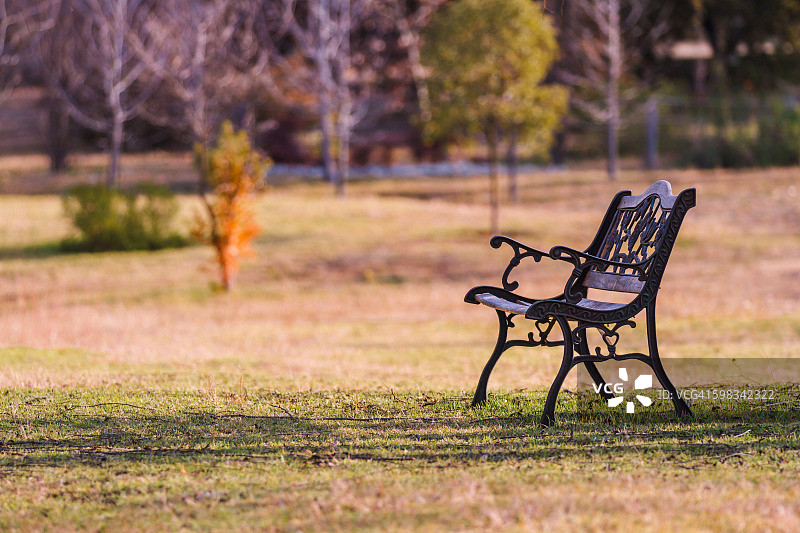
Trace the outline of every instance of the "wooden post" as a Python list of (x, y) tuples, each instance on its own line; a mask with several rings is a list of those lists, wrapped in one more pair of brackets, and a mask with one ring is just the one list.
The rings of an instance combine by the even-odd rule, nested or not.
[(50, 159), (50, 167), (52, 172), (59, 172), (66, 169), (66, 161), (70, 146), (69, 127), (70, 117), (68, 112), (60, 100), (57, 95), (51, 94), (47, 97), (48, 109), (47, 148)]
[(658, 141), (659, 115), (658, 102), (656, 97), (651, 96), (648, 100), (647, 104), (646, 123), (646, 141), (645, 164), (645, 169), (652, 170), (658, 167)]
[(617, 178), (619, 170), (618, 155), (618, 136), (620, 117), (618, 85), (622, 69), (622, 53), (620, 39), (620, 0), (609, 0), (608, 25), (608, 51), (609, 71), (607, 93), (608, 120), (607, 125), (607, 153), (608, 163), (607, 168), (609, 180), (614, 182)]

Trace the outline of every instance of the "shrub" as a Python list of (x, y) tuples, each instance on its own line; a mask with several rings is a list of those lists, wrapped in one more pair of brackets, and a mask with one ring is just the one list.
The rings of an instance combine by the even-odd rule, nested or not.
[(758, 99), (741, 99), (730, 102), (716, 101), (708, 107), (712, 118), (704, 123), (703, 133), (684, 152), (680, 162), (702, 168), (734, 168), (797, 165), (800, 149), (800, 110), (794, 102), (780, 97), (767, 97)]
[(62, 240), (62, 248), (69, 251), (86, 251), (90, 252), (144, 250), (152, 250), (186, 245), (187, 241), (184, 237), (172, 231), (172, 224), (178, 209), (178, 204), (173, 194), (166, 187), (147, 183), (127, 192), (111, 189), (104, 185), (79, 185), (71, 188), (63, 200), (65, 214), (72, 222), (79, 236)]
[(220, 270), (223, 290), (230, 291), (235, 285), (240, 256), (254, 255), (249, 244), (259, 231), (252, 205), (252, 195), (263, 186), (263, 179), (271, 163), (252, 149), (249, 139), (244, 131), (236, 132), (230, 122), (226, 121), (222, 126), (216, 147), (204, 151), (200, 145), (196, 148), (198, 165), (206, 173), (205, 180), (212, 189), (211, 195), (202, 194), (207, 210), (207, 217), (199, 216), (193, 235), (200, 241), (210, 243), (215, 249)]

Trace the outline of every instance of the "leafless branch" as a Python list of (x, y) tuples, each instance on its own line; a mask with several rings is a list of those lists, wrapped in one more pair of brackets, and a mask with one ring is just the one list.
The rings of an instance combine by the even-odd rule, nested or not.
[(115, 186), (119, 177), (119, 160), (123, 142), (125, 123), (140, 114), (144, 104), (160, 84), (160, 74), (138, 55), (132, 43), (137, 41), (141, 25), (152, 15), (154, 0), (51, 0), (48, 12), (41, 17), (45, 28), (37, 45), (44, 72), (54, 93), (60, 97), (71, 116), (82, 125), (108, 135), (110, 139), (110, 162), (108, 176), (108, 183)]

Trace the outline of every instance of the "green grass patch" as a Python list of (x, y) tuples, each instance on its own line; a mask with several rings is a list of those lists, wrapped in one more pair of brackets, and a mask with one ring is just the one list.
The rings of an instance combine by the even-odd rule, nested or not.
[[(6, 530), (34, 527), (100, 530), (115, 522), (137, 530), (167, 530), (177, 526), (201, 529), (339, 529), (424, 527), (470, 529), (491, 524), (478, 502), (495, 498), (494, 508), (516, 490), (523, 501), (544, 485), (568, 499), (575, 482), (589, 495), (599, 495), (597, 483), (606, 484), (605, 495), (654, 506), (665, 481), (693, 473), (692, 483), (718, 487), (701, 507), (713, 508), (742, 478), (758, 480), (767, 487), (781, 487), (782, 474), (800, 470), (799, 424), (800, 390), (795, 386), (780, 388), (780, 402), (767, 406), (754, 403), (708, 401), (694, 406), (699, 419), (693, 422), (676, 420), (671, 406), (661, 403), (633, 418), (590, 399), (578, 410), (575, 395), (562, 394), (556, 427), (540, 428), (535, 423), (544, 401), (543, 393), (494, 393), (485, 408), (471, 410), (465, 393), (418, 393), (403, 391), (323, 391), (311, 393), (240, 391), (157, 392), (114, 386), (102, 389), (0, 390), (0, 461), (4, 490), (0, 495), (0, 522)], [(536, 524), (554, 529), (567, 529), (554, 516), (511, 507), (515, 511), (498, 522), (507, 527)], [(643, 484), (639, 493), (624, 494), (632, 479)], [(772, 492), (749, 494), (751, 502), (765, 501)], [(463, 506), (464, 494), (477, 490), (483, 494)], [(744, 514), (744, 509), (730, 508), (731, 521)], [(759, 516), (756, 523), (769, 526), (768, 516)], [(723, 531), (726, 522), (721, 520), (710, 529)], [(686, 520), (686, 513), (676, 509), (678, 523)], [(624, 519), (636, 524), (636, 515)]]

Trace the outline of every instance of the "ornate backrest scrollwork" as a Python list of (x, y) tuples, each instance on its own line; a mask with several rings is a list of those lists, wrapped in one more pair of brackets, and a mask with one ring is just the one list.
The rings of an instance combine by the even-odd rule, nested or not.
[[(672, 194), (671, 185), (666, 180), (660, 180), (651, 185), (643, 194), (634, 196), (628, 195), (621, 198), (616, 209), (612, 214), (606, 231), (593, 253), (601, 258), (619, 263), (632, 264), (646, 264), (645, 270), (649, 275), (652, 271), (653, 258), (657, 255), (663, 244), (671, 249), (672, 243), (663, 243), (669, 225), (673, 223), (680, 225), (681, 220), (673, 220), (672, 213), (679, 197)], [(639, 272), (618, 266), (603, 269), (595, 267), (586, 273), (582, 283), (583, 287), (633, 293), (640, 292), (645, 285), (645, 281)], [(656, 273), (659, 280), (661, 273)]]
[[(662, 207), (659, 195), (651, 195), (632, 208), (617, 208), (611, 227), (603, 239), (598, 256), (604, 259), (621, 263), (640, 263), (646, 261), (653, 253), (663, 236), (669, 210)], [(619, 272), (622, 267), (617, 267), (614, 272)]]

